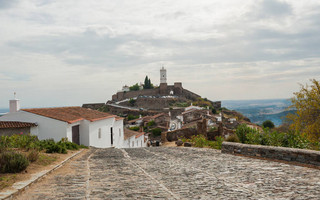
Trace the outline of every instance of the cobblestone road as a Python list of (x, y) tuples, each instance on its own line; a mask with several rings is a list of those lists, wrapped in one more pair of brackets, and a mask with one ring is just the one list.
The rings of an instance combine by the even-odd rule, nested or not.
[(120, 150), (116, 149), (93, 149), (80, 158), (73, 160), (65, 166), (66, 170), (56, 171), (24, 192), (18, 199), (320, 199), (320, 174), (319, 170), (273, 162), (223, 154), (216, 150), (208, 149), (161, 147), (159, 148), (144, 148)]

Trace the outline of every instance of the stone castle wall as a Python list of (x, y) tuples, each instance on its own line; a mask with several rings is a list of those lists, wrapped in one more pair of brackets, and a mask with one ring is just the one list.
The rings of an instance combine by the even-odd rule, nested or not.
[(112, 100), (115, 101), (120, 101), (122, 100), (131, 98), (145, 95), (148, 96), (155, 96), (159, 95), (163, 96), (170, 95), (171, 91), (173, 91), (173, 95), (175, 96), (184, 97), (191, 100), (197, 100), (197, 98), (202, 97), (190, 91), (185, 89), (182, 87), (182, 83), (178, 82), (177, 82), (173, 84), (175, 85), (168, 85), (165, 83), (161, 83), (159, 88), (150, 89), (146, 89), (135, 91), (122, 92), (118, 92), (112, 96)]
[(112, 96), (112, 100), (115, 101), (120, 101), (122, 100), (131, 98), (140, 96), (141, 95), (159, 95), (160, 91), (159, 88), (156, 88), (152, 89), (145, 89), (136, 91), (120, 92), (119, 92)]
[(183, 89), (182, 92), (182, 94), (185, 98), (190, 99), (194, 101), (195, 101), (199, 98), (201, 97), (201, 96), (194, 93), (186, 89)]

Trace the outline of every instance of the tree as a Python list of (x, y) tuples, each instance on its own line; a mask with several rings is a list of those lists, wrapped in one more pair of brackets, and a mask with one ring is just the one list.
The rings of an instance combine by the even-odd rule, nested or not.
[(136, 91), (140, 90), (140, 88), (137, 82), (136, 84), (130, 87), (129, 88), (130, 91)]
[(295, 97), (291, 98), (292, 105), (288, 108), (296, 110), (296, 112), (292, 114), (288, 114), (287, 117), (291, 123), (290, 128), (304, 135), (306, 135), (313, 141), (319, 141), (320, 139), (320, 82), (314, 79), (311, 79), (312, 84), (310, 86), (306, 84), (305, 86), (301, 85), (300, 91), (294, 93)]
[(149, 81), (148, 76), (146, 76), (144, 81), (144, 85), (143, 88), (145, 89), (149, 89)]
[(270, 120), (267, 120), (263, 122), (262, 126), (265, 128), (270, 128), (271, 129), (275, 127), (274, 123)]
[(144, 81), (144, 85), (143, 88), (146, 89), (150, 89), (154, 88), (152, 83), (151, 82), (150, 78), (147, 77), (149, 76), (146, 76)]

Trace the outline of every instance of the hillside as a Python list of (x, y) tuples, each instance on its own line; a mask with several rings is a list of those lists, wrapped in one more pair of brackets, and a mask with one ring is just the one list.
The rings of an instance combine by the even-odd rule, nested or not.
[(255, 100), (223, 101), (223, 106), (229, 109), (235, 110), (241, 113), (245, 116), (249, 118), (252, 123), (260, 124), (264, 122), (266, 120), (271, 120), (277, 126), (281, 125), (285, 117), (288, 113), (292, 112), (294, 111), (289, 111), (285, 110), (290, 106), (290, 101), (286, 99), (268, 99), (266, 100)]

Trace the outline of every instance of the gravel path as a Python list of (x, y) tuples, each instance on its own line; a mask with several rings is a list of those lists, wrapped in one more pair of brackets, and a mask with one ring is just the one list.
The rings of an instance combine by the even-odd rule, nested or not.
[(34, 185), (19, 196), (18, 199), (320, 199), (320, 170), (274, 162), (222, 154), (216, 150), (208, 149), (188, 148), (160, 147), (158, 148), (115, 149), (92, 149), (86, 154), (74, 160)]

